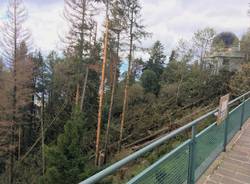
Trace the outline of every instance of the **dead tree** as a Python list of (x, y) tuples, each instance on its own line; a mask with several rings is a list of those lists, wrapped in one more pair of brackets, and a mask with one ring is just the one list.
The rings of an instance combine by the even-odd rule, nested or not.
[[(3, 40), (2, 38), (1, 43), (3, 50), (3, 57), (8, 64), (11, 70), (12, 78), (11, 80), (12, 90), (11, 104), (12, 104), (11, 110), (12, 118), (11, 134), (10, 147), (14, 147), (15, 137), (15, 133), (17, 129), (18, 135), (18, 158), (20, 158), (21, 152), (21, 137), (22, 127), (21, 122), (17, 124), (18, 118), (18, 106), (23, 103), (18, 101), (18, 95), (20, 88), (18, 88), (18, 70), (21, 68), (18, 68), (19, 61), (23, 59), (18, 54), (18, 49), (20, 49), (22, 43), (29, 43), (29, 39), (30, 35), (28, 30), (24, 28), (24, 24), (27, 16), (25, 8), (23, 4), (22, 0), (10, 0), (7, 13), (7, 19), (1, 31), (3, 35)], [(10, 151), (10, 155), (9, 178), (9, 183), (13, 183), (13, 168), (15, 157), (15, 152)]]

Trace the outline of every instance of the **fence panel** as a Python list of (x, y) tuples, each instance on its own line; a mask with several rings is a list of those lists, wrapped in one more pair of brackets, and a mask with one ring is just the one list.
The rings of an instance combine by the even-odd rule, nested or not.
[(244, 124), (250, 116), (250, 99), (247, 99), (245, 102), (244, 115)]
[[(186, 181), (194, 182), (192, 173), (194, 168), (195, 181), (196, 181), (223, 150), (225, 136), (227, 135), (227, 142), (229, 142), (241, 127), (241, 124), (246, 122), (250, 116), (250, 97), (245, 102), (245, 103), (238, 106), (231, 111), (227, 120), (218, 125), (214, 123), (204, 129), (196, 135), (194, 141), (188, 140), (167, 154), (129, 181), (128, 184), (183, 184), (188, 182)], [(80, 183), (85, 184), (95, 183), (118, 170), (120, 168), (133, 160), (135, 160), (158, 146), (165, 143), (171, 139), (187, 130), (189, 130), (197, 125), (207, 118), (212, 116), (219, 110), (215, 109), (202, 116), (165, 136), (142, 149), (123, 159)], [(233, 100), (229, 103), (230, 105), (249, 96), (250, 92), (249, 92)], [(241, 114), (244, 106), (244, 116)], [(194, 144), (194, 153), (192, 148), (190, 147)], [(190, 155), (190, 151), (195, 154), (192, 156)], [(190, 160), (194, 157), (194, 160)], [(243, 117), (243, 122), (241, 121)], [(188, 164), (192, 163), (192, 165)]]
[[(185, 143), (172, 152), (161, 159), (131, 180), (128, 184), (145, 184), (149, 183), (156, 184), (179, 184), (186, 183), (188, 175), (189, 146), (189, 145)], [(225, 121), (218, 125), (215, 122), (196, 135), (195, 160), (195, 179), (197, 180), (202, 174), (223, 150), (223, 146), (225, 130)], [(227, 141), (229, 142), (232, 138), (237, 132), (240, 128), (240, 122), (243, 104), (241, 104), (234, 109), (229, 113), (228, 122), (228, 126), (227, 130), (228, 132), (228, 136)], [(244, 123), (250, 115), (250, 99), (245, 101), (244, 116)]]
[(141, 173), (131, 180), (128, 184), (178, 184), (182, 184), (186, 182), (187, 181), (188, 173), (189, 152), (189, 148), (190, 140), (189, 140), (184, 143), (168, 154), (164, 156), (154, 164)]
[(201, 175), (215, 159), (223, 149), (224, 133), (224, 128), (225, 124), (224, 122), (219, 125), (215, 123), (214, 123), (205, 129), (197, 135), (196, 140), (196, 147), (195, 168), (195, 177), (196, 179), (200, 177)]

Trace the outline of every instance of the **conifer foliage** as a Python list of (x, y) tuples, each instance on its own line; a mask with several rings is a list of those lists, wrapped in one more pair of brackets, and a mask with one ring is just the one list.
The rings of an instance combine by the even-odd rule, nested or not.
[(84, 134), (86, 127), (86, 119), (83, 115), (79, 110), (75, 110), (72, 114), (71, 118), (66, 123), (64, 126), (64, 132), (58, 136), (55, 144), (50, 146), (46, 146), (46, 160), (47, 166), (46, 173), (44, 177), (42, 177), (42, 183), (50, 184), (61, 183), (61, 184), (76, 183), (80, 181), (83, 176), (85, 169), (87, 169), (86, 164), (87, 159), (85, 155), (83, 150), (84, 144), (82, 137)]

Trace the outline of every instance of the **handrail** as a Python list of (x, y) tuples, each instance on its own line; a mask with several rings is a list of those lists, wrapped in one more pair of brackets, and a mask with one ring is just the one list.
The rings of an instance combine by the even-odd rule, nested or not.
[[(87, 179), (79, 183), (80, 184), (93, 184), (99, 181), (109, 175), (113, 173), (125, 165), (134, 160), (147, 153), (148, 152), (161, 145), (170, 139), (174, 137), (180, 133), (196, 125), (205, 119), (215, 114), (218, 110), (218, 108), (215, 108), (217, 109), (211, 111), (204, 115), (181, 127), (169, 133), (152, 143), (137, 151), (117, 162), (103, 170), (94, 175)], [(230, 101), (228, 105), (231, 105), (241, 99), (250, 94), (250, 91), (238, 97), (231, 101)]]

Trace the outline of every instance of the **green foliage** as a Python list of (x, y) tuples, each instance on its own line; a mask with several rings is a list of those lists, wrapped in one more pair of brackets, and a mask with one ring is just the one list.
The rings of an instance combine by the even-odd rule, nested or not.
[(241, 50), (246, 56), (246, 61), (249, 62), (250, 60), (250, 30), (249, 30), (242, 36), (241, 43)]
[(144, 67), (144, 70), (150, 70), (154, 72), (157, 76), (158, 80), (159, 79), (163, 71), (165, 62), (166, 62), (166, 57), (164, 53), (164, 48), (160, 41), (156, 41), (153, 46), (150, 50), (149, 52), (150, 56), (149, 60), (146, 63)]
[(157, 95), (160, 89), (160, 85), (159, 85), (157, 76), (155, 72), (150, 70), (145, 70), (142, 75), (141, 79), (142, 85), (145, 90), (145, 92), (149, 92), (153, 93)]
[(46, 155), (47, 167), (45, 176), (41, 178), (42, 183), (51, 184), (59, 184), (77, 183), (82, 179), (82, 175), (85, 169), (86, 155), (83, 154), (83, 144), (84, 146), (83, 138), (85, 130), (85, 124), (86, 120), (80, 112), (77, 109), (72, 115), (71, 119), (65, 124), (64, 128), (64, 132), (58, 136), (57, 140), (55, 145), (51, 145), (46, 147)]
[(230, 89), (229, 88), (229, 83), (233, 74), (233, 73), (230, 72), (225, 70), (222, 70), (218, 75), (214, 75), (210, 76), (206, 82), (206, 85), (202, 88), (203, 96), (207, 96), (207, 98), (212, 98), (220, 96), (228, 93)]
[(242, 66), (242, 70), (236, 73), (232, 78), (230, 82), (230, 90), (233, 96), (238, 96), (243, 94), (250, 90), (250, 64), (245, 64)]

